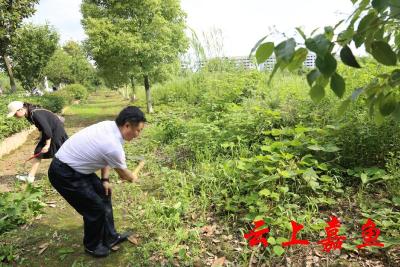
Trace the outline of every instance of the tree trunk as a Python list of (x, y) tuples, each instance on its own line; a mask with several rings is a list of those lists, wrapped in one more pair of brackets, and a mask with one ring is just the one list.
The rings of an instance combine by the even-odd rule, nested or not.
[(137, 100), (136, 95), (136, 90), (135, 83), (133, 78), (131, 78), (132, 94), (131, 98), (131, 102), (133, 102)]
[(16, 85), (10, 61), (7, 55), (5, 54), (2, 55), (6, 68), (10, 81), (11, 92), (13, 93), (16, 92)]
[(153, 113), (154, 111), (152, 105), (151, 100), (150, 85), (148, 75), (144, 75), (144, 83), (146, 94), (147, 110), (148, 113)]

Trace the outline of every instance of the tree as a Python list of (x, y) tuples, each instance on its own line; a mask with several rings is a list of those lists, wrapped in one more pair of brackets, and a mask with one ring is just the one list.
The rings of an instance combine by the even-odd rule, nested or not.
[(89, 48), (91, 54), (102, 74), (106, 73), (115, 75), (117, 83), (126, 83), (132, 80), (131, 78), (141, 76), (146, 91), (147, 107), (147, 112), (153, 112), (150, 90), (151, 82), (155, 80), (158, 70), (161, 66), (170, 64), (178, 58), (179, 54), (184, 52), (188, 46), (188, 42), (184, 33), (185, 25), (185, 15), (181, 9), (179, 0), (128, 0), (124, 1), (106, 0), (102, 1), (90, 0), (84, 0), (81, 8), (83, 15), (83, 25), (88, 37), (86, 44)]
[(57, 45), (59, 40), (59, 36), (55, 29), (47, 25), (39, 25), (27, 24), (17, 30), (17, 33), (12, 43), (12, 48), (11, 53), (13, 61), (13, 67), (15, 71), (15, 75), (21, 82), (24, 89), (29, 90), (33, 89), (43, 77), (43, 70), (54, 53), (57, 48)]
[[(310, 96), (316, 102), (320, 101), (325, 95), (325, 88), (329, 85), (332, 91), (341, 99), (345, 95), (346, 81), (337, 71), (337, 56), (344, 64), (353, 68), (362, 68), (353, 53), (351, 47), (353, 45), (358, 48), (364, 46), (366, 51), (379, 63), (388, 66), (394, 66), (391, 71), (376, 76), (372, 81), (361, 88), (356, 88), (351, 95), (342, 102), (339, 113), (343, 113), (352, 101), (356, 100), (358, 96), (364, 95), (371, 115), (378, 121), (382, 121), (384, 116), (392, 116), (400, 120), (399, 88), (400, 84), (400, 69), (396, 67), (400, 58), (400, 0), (351, 0), (355, 7), (354, 11), (346, 21), (340, 21), (334, 26), (325, 26), (324, 31), (308, 36), (298, 27), (297, 30), (305, 42), (298, 48), (294, 38), (290, 38), (276, 45), (272, 42), (264, 42), (265, 37), (256, 44), (257, 49), (256, 53), (257, 63), (265, 62), (274, 52), (277, 62), (270, 76), (270, 81), (277, 70), (287, 69), (291, 71), (301, 67), (309, 50), (317, 54), (316, 67), (307, 74), (307, 80), (310, 87)], [(339, 26), (343, 23), (348, 23), (343, 31), (338, 31)]]
[(71, 71), (70, 66), (72, 63), (72, 57), (61, 48), (59, 47), (50, 59), (47, 65), (44, 70), (44, 75), (55, 84), (67, 83), (74, 83), (74, 78)]
[(68, 84), (73, 83), (78, 83), (86, 85), (93, 83), (93, 76), (95, 76), (95, 70), (89, 61), (86, 54), (84, 50), (80, 44), (74, 41), (68, 41), (62, 48), (58, 48), (48, 63), (44, 71), (45, 75), (52, 81), (57, 84), (64, 83)]
[(10, 0), (0, 0), (0, 56), (7, 72), (10, 80), (11, 91), (16, 92), (16, 86), (13, 74), (11, 63), (9, 56), (10, 46), (13, 39), (16, 33), (16, 30), (21, 26), (23, 19), (27, 18), (34, 14), (35, 10), (34, 6), (40, 1), (38, 0), (20, 0), (16, 1)]
[(91, 63), (89, 62), (88, 57), (82, 46), (78, 43), (74, 41), (68, 41), (63, 47), (64, 51), (69, 54), (72, 59), (70, 65), (70, 69), (72, 73), (73, 77), (74, 83), (86, 84), (93, 75), (95, 75), (95, 70)]

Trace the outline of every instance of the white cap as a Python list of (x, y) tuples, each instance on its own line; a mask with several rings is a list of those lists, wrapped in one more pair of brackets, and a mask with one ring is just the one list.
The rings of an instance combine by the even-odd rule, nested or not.
[(15, 114), (18, 110), (23, 108), (23, 102), (19, 101), (14, 101), (10, 103), (9, 102), (8, 109), (9, 113), (7, 115), (8, 118), (14, 116)]

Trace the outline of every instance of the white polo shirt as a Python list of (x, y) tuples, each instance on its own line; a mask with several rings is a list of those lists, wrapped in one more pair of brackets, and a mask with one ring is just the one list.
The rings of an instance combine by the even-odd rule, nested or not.
[(102, 168), (106, 167), (126, 169), (127, 168), (125, 155), (123, 148), (124, 140), (118, 127), (114, 121), (103, 121), (83, 129), (71, 136), (61, 147), (55, 155), (59, 160), (68, 165), (76, 171), (85, 174), (93, 173)]

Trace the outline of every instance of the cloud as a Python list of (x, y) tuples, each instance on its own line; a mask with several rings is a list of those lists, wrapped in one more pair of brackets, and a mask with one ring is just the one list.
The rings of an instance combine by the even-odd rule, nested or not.
[(47, 22), (55, 27), (60, 34), (61, 39), (61, 43), (72, 39), (73, 40), (80, 41), (86, 38), (84, 31), (80, 23), (82, 18), (80, 11), (81, 0), (41, 0), (36, 8), (37, 8), (37, 12), (35, 14), (32, 18), (28, 19), (28, 21), (38, 24), (43, 24)]

